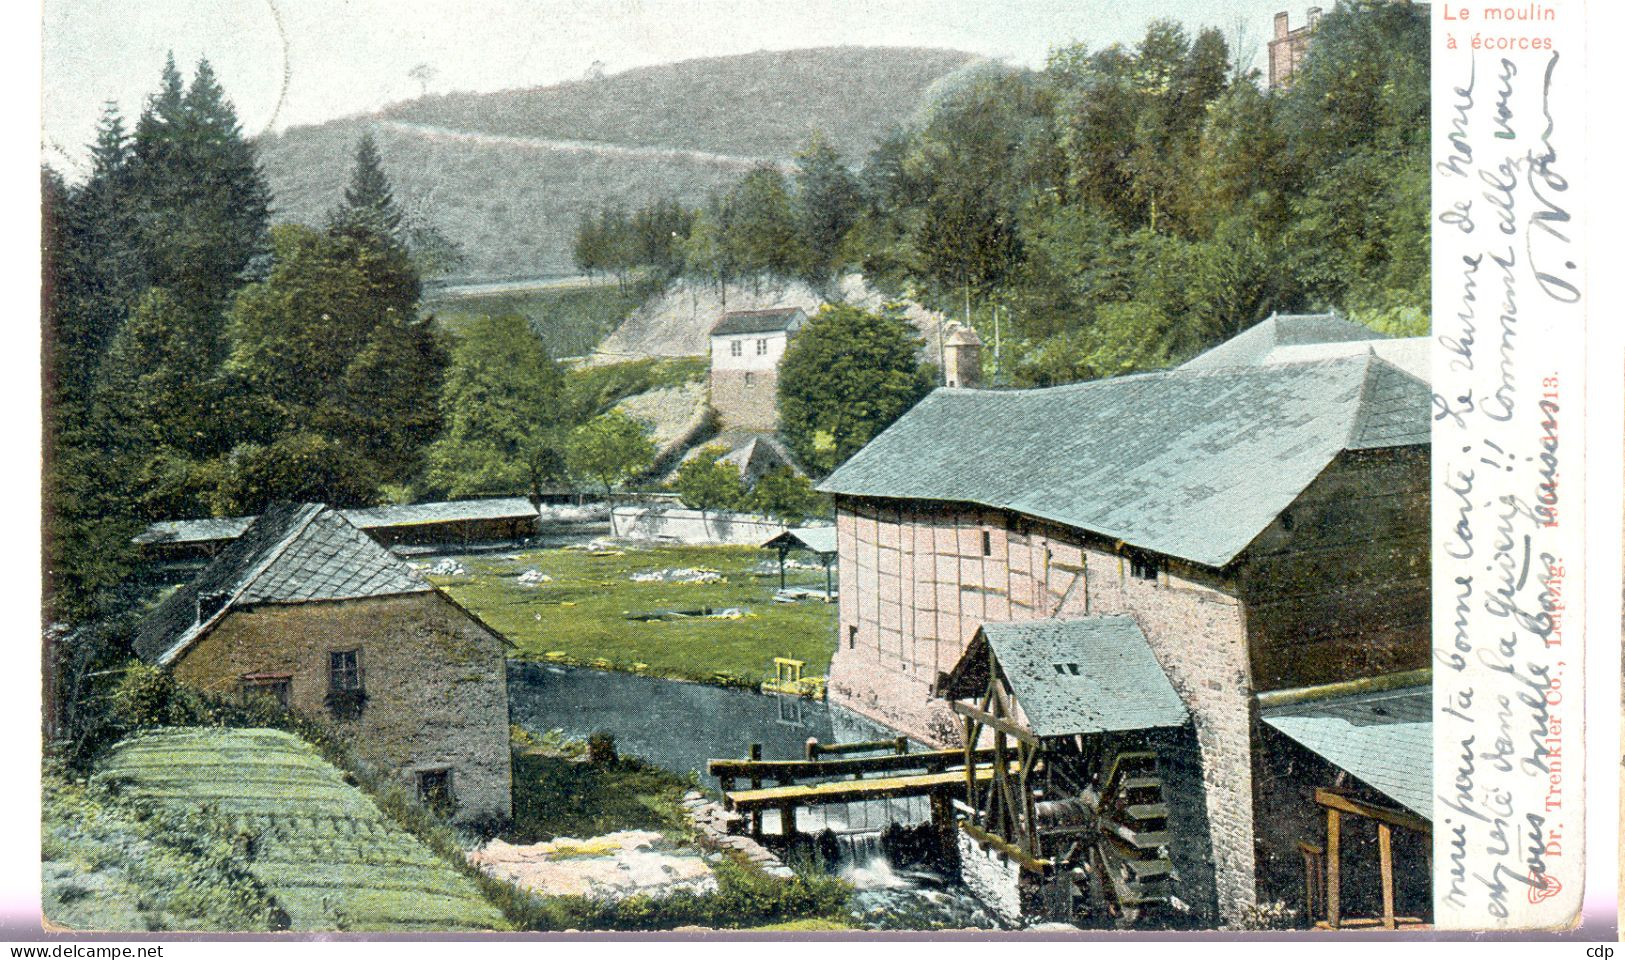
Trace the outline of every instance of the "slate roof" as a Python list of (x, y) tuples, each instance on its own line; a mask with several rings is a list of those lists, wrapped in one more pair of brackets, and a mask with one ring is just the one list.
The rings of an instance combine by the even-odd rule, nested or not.
[(1185, 368), (1206, 369), (1228, 366), (1254, 365), (1266, 362), (1269, 356), (1276, 348), (1383, 340), (1386, 336), (1364, 325), (1347, 320), (1334, 313), (1319, 314), (1276, 314), (1183, 364)]
[(434, 589), (413, 570), (324, 504), (277, 504), (261, 515), (235, 540), (225, 547), (197, 577), (171, 594), (136, 630), (135, 652), (147, 662), (167, 664), (236, 606), (348, 599), (427, 592)]
[(1371, 353), (1425, 382), (1431, 382), (1431, 337), (1410, 337), (1364, 341), (1276, 346), (1258, 362), (1266, 364), (1304, 362)]
[(345, 519), (360, 529), (368, 529), (469, 521), (534, 518), (538, 515), (538, 508), (525, 497), (510, 497), (397, 505), (342, 510)]
[[(339, 512), (356, 527), (365, 530), (381, 528), (483, 520), (532, 518), (538, 515), (538, 508), (523, 496), (346, 509)], [(236, 539), (256, 518), (252, 516), (228, 518), (210, 518), (154, 522), (132, 541), (143, 545), (195, 543)]]
[(722, 336), (785, 331), (796, 315), (806, 313), (800, 307), (783, 307), (759, 310), (726, 312), (721, 319), (711, 330), (711, 336)]
[(210, 518), (154, 522), (141, 533), (132, 538), (132, 542), (141, 545), (176, 544), (193, 544), (235, 539), (241, 535), (253, 521), (254, 517), (233, 517), (229, 518)]
[(1308, 363), (1206, 370), (1185, 368), (1042, 389), (1011, 391), (937, 389), (818, 485), (821, 491), (841, 495), (960, 502), (1004, 509), (1090, 531), (1162, 554), (1220, 568), (1240, 554), (1342, 451), (1429, 444), (1429, 391), (1425, 384), (1371, 355)]
[[(1056, 619), (983, 624), (976, 637), (990, 646), (1032, 733), (1045, 737), (1183, 726), (1189, 717), (1186, 708), (1156, 660), (1142, 631), (1131, 616), (1105, 616), (1062, 620)], [(964, 658), (977, 656), (982, 644), (973, 641)]]
[(1432, 773), (1433, 755), (1431, 686), (1420, 685), (1264, 708), (1260, 711), (1264, 722), (1417, 815), (1431, 820), (1433, 807)]
[(809, 550), (818, 554), (832, 555), (837, 552), (836, 528), (832, 526), (800, 527), (790, 529), (762, 544), (763, 547), (776, 547), (782, 544)]
[(775, 443), (760, 437), (753, 437), (744, 444), (717, 458), (717, 462), (730, 464), (736, 467), (747, 481), (781, 467), (795, 468), (786, 453)]

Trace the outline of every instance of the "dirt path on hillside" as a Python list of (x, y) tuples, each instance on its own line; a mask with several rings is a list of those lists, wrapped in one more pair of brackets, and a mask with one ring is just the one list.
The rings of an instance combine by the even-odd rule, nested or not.
[(398, 121), (386, 121), (383, 126), (400, 133), (441, 142), (451, 142), (590, 154), (610, 157), (675, 160), (719, 166), (746, 171), (765, 164), (771, 164), (788, 172), (794, 165), (773, 158), (719, 153), (687, 149), (647, 146), (637, 146), (567, 139), (521, 137), (464, 131), (428, 125)]

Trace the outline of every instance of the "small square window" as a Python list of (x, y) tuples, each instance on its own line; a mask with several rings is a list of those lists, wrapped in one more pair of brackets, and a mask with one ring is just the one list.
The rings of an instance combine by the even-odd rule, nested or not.
[(858, 628), (854, 625), (849, 625), (848, 630), (848, 635), (849, 649), (855, 648), (857, 636), (858, 636)]
[(1152, 558), (1136, 555), (1130, 557), (1130, 567), (1131, 575), (1137, 579), (1153, 581), (1157, 579), (1159, 570), (1157, 562)]
[(417, 776), (418, 799), (441, 816), (449, 815), (455, 808), (452, 779), (452, 771), (448, 768), (420, 771)]
[(744, 382), (747, 387), (754, 383), (754, 373), (747, 371), (744, 378)]
[(764, 338), (759, 338), (756, 342), (756, 351), (757, 355), (766, 355), (768, 351), (768, 340)]
[(737, 340), (730, 341), (730, 355), (736, 357), (743, 356), (743, 341)]

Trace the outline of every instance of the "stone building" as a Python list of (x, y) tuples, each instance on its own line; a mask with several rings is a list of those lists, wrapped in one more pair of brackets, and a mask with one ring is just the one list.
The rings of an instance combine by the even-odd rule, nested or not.
[[(937, 390), (835, 472), (819, 488), (835, 496), (839, 550), (839, 645), (830, 671), (830, 700), (939, 748), (958, 746), (973, 727), (992, 737), (1018, 730), (1046, 751), (1075, 738), (1088, 790), (1099, 791), (1114, 751), (1155, 753), (1168, 808), (1192, 811), (1170, 827), (1200, 838), (1211, 881), (1188, 866), (1170, 894), (1197, 923), (1240, 919), (1261, 902), (1304, 900), (1303, 854), (1291, 843), (1260, 828), (1261, 813), (1284, 785), (1269, 778), (1259, 695), (1397, 675), (1424, 668), (1429, 660), (1429, 391), (1422, 381), (1369, 352), (1305, 362), (1219, 364), (1024, 391)], [(1094, 670), (1101, 689), (1114, 689), (1114, 658), (1143, 643), (1191, 718), (1180, 730), (1059, 730), (1052, 739), (1033, 733), (1019, 695), (988, 690), (971, 700), (972, 640), (992, 625), (1026, 621), (1058, 623), (1128, 617), (1135, 630), (1092, 667), (1083, 655), (1050, 663), (1053, 682)], [(1009, 843), (1025, 821), (1020, 801), (993, 825)], [(971, 718), (965, 708), (1000, 717), (1004, 727)], [(1298, 882), (1282, 886), (1289, 866)]]
[(332, 509), (319, 504), (282, 504), (261, 514), (192, 581), (176, 590), (139, 626), (134, 646), (142, 659), (170, 670), (179, 681), (219, 697), (266, 700), (330, 723), (349, 738), (361, 756), (394, 772), (425, 801), (445, 809), (460, 821), (511, 817), (511, 768), (505, 640)]
[(1280, 89), (1289, 85), (1293, 74), (1307, 55), (1313, 34), (1322, 11), (1320, 7), (1309, 7), (1307, 13), (1307, 22), (1295, 29), (1290, 27), (1288, 11), (1281, 11), (1274, 15), (1272, 36), (1268, 43), (1268, 83), (1270, 89)]
[(723, 430), (774, 432), (778, 427), (777, 399), (778, 367), (790, 340), (807, 320), (807, 313), (797, 306), (770, 309), (729, 312), (711, 329), (710, 400)]

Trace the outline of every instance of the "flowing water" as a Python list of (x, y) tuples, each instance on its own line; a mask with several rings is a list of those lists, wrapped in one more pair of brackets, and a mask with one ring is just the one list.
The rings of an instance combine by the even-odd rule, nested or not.
[[(613, 733), (619, 751), (681, 774), (695, 773), (713, 794), (720, 786), (704, 771), (710, 758), (745, 757), (750, 743), (761, 743), (763, 760), (803, 759), (809, 737), (825, 743), (893, 736), (863, 718), (822, 702), (608, 671), (518, 662), (509, 665), (509, 691), (513, 722), (537, 735), (556, 728), (575, 739), (600, 731)], [(916, 929), (996, 926), (991, 917), (952, 876), (923, 862), (899, 837), (930, 818), (925, 798), (904, 800), (807, 808), (798, 811), (796, 828), (820, 847), (818, 860), (856, 887), (854, 919), (866, 926), (891, 929)], [(778, 833), (777, 814), (764, 815), (764, 832)]]

